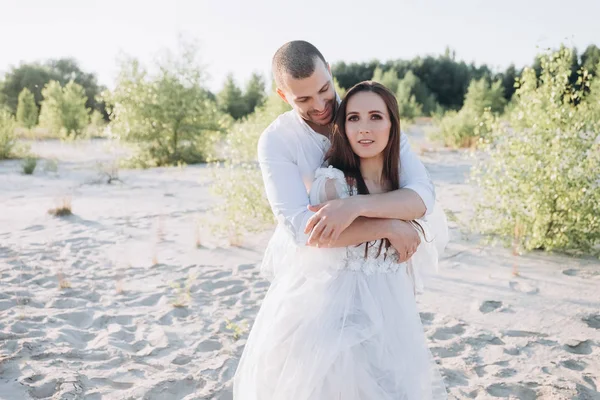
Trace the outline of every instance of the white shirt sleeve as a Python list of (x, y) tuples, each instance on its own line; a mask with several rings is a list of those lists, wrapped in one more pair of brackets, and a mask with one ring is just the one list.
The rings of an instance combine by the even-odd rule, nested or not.
[(308, 220), (314, 213), (308, 210), (309, 198), (300, 170), (290, 148), (294, 143), (287, 142), (275, 131), (269, 131), (262, 134), (258, 143), (258, 158), (264, 182), (267, 197), (272, 210), (278, 221), (284, 225), (292, 235), (296, 243), (301, 246), (305, 245), (309, 235), (303, 233)]
[(401, 188), (410, 189), (416, 192), (422, 199), (426, 207), (426, 215), (430, 214), (433, 210), (436, 198), (435, 188), (427, 170), (416, 154), (412, 151), (406, 134), (402, 132), (400, 143), (400, 168), (399, 183)]

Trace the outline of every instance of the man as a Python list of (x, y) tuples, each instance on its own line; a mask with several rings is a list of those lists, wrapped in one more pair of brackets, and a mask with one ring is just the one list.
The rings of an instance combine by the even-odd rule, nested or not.
[(387, 238), (399, 253), (401, 262), (408, 260), (421, 242), (417, 232), (407, 221), (423, 217), (432, 211), (435, 201), (435, 189), (423, 164), (411, 150), (405, 135), (401, 135), (401, 164), (400, 183), (401, 189), (387, 193), (365, 196), (354, 196), (347, 199), (331, 201), (315, 207), (309, 205), (308, 194), (316, 169), (322, 166), (325, 154), (330, 145), (329, 136), (332, 122), (338, 101), (335, 91), (330, 68), (322, 54), (310, 43), (303, 41), (292, 41), (279, 48), (274, 56), (272, 66), (279, 96), (291, 106), (292, 110), (279, 116), (261, 135), (258, 145), (258, 156), (268, 199), (272, 209), (280, 224), (288, 228), (296, 243), (300, 245), (343, 247), (380, 239)]

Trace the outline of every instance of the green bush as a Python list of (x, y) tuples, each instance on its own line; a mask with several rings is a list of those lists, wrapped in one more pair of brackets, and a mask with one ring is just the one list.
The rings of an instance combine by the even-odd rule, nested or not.
[(27, 88), (24, 88), (19, 95), (18, 99), (17, 114), (17, 120), (20, 125), (28, 129), (30, 129), (36, 126), (38, 118), (38, 111), (34, 96)]
[(99, 111), (95, 110), (91, 114), (89, 123), (86, 129), (86, 136), (91, 138), (96, 137), (102, 137), (105, 129), (107, 125), (102, 115)]
[[(573, 89), (569, 83), (571, 72), (571, 50), (563, 49), (541, 58), (542, 73), (538, 80), (533, 69), (525, 69), (513, 100), (515, 104), (504, 123), (496, 118), (490, 125), (491, 129), (484, 146), (486, 157), (478, 162), (472, 173), (473, 180), (483, 192), (478, 204), (476, 221), (481, 231), (526, 250), (538, 249), (583, 252), (592, 251), (600, 242), (600, 110), (598, 77), (593, 83), (590, 95), (586, 97), (583, 89)], [(589, 87), (589, 75), (584, 72), (580, 78), (581, 88)]]
[(27, 157), (23, 160), (22, 165), (22, 169), (24, 174), (29, 175), (33, 174), (34, 171), (37, 165), (37, 159), (34, 157)]
[(224, 152), (225, 162), (217, 165), (213, 170), (214, 183), (212, 189), (214, 195), (219, 197), (223, 200), (217, 203), (211, 214), (217, 218), (212, 230), (219, 235), (225, 235), (232, 239), (238, 238), (247, 232), (254, 232), (262, 230), (273, 223), (274, 219), (264, 192), (264, 187), (260, 170), (257, 164), (257, 146), (260, 135), (279, 115), (291, 109), (275, 93), (267, 98), (264, 105), (258, 108), (255, 112), (233, 126), (226, 140)]
[(49, 129), (52, 134), (59, 135), (64, 138), (75, 138), (81, 135), (88, 123), (89, 117), (89, 111), (85, 106), (87, 99), (83, 87), (71, 80), (64, 88), (56, 81), (50, 81), (41, 92), (44, 98), (41, 104), (40, 121), (40, 125)]
[(128, 160), (128, 164), (140, 167), (150, 167), (204, 162), (209, 158), (221, 132), (226, 128), (228, 119), (218, 111), (216, 103), (209, 98), (209, 92), (203, 87), (203, 70), (197, 65), (195, 48), (186, 47), (181, 56), (168, 58), (167, 63), (157, 65), (158, 73), (152, 76), (135, 60), (128, 60), (122, 63), (117, 85), (113, 93), (105, 92), (104, 97), (109, 105), (111, 134), (116, 138), (130, 144), (136, 151), (132, 159)]
[(490, 85), (484, 78), (471, 82), (466, 95), (463, 108), (459, 111), (449, 111), (441, 117), (433, 118), (438, 128), (438, 129), (433, 135), (434, 139), (442, 141), (445, 146), (456, 148), (472, 147), (479, 143), (481, 138), (485, 138), (487, 131), (485, 121), (488, 117), (484, 115), (486, 111), (496, 114), (502, 112), (506, 104), (503, 94), (502, 82), (498, 81)]
[(14, 157), (14, 150), (16, 143), (16, 137), (15, 133), (16, 123), (11, 113), (5, 107), (0, 107), (0, 160)]

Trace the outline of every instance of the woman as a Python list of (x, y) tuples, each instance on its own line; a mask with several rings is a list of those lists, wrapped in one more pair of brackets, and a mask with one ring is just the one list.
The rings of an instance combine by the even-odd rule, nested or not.
[[(421, 400), (446, 398), (445, 388), (427, 347), (414, 296), (419, 280), (415, 273), (437, 264), (437, 250), (428, 240), (428, 227), (424, 221), (415, 221), (415, 227), (422, 235), (422, 243), (409, 263), (399, 263), (396, 252), (387, 239), (346, 248), (321, 248), (301, 247), (290, 250), (289, 264), (281, 267), (265, 298), (249, 337), (234, 380), (234, 398), (240, 400)], [(351, 88), (337, 111), (331, 147), (326, 157), (329, 167), (319, 169), (309, 195), (312, 204), (354, 195), (379, 193), (399, 189), (399, 164), (400, 128), (397, 102), (393, 94), (382, 85), (367, 80)]]

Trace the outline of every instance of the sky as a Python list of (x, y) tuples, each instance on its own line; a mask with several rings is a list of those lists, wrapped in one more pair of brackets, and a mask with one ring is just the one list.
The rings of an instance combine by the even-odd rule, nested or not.
[(600, 0), (506, 0), (502, 1), (470, 0), (298, 0), (291, 2), (282, 0), (245, 1), (241, 0), (0, 0), (0, 73), (24, 62), (44, 61), (51, 58), (71, 57), (76, 59), (84, 71), (96, 73), (101, 84), (113, 88), (118, 69), (117, 60), (125, 55), (136, 57), (148, 66), (163, 49), (176, 49), (180, 36), (199, 43), (199, 57), (208, 74), (207, 86), (215, 91), (220, 89), (228, 73), (232, 73), (239, 85), (244, 85), (253, 70), (270, 77), (270, 61), (277, 48), (289, 40), (304, 39), (317, 46), (329, 62), (410, 59), (416, 56), (443, 54), (446, 47), (454, 49), (457, 59), (478, 64), (485, 63), (497, 70), (505, 68), (512, 63), (519, 67), (531, 64), (535, 55), (547, 48), (556, 48), (562, 43), (582, 51), (590, 44), (600, 45)]

